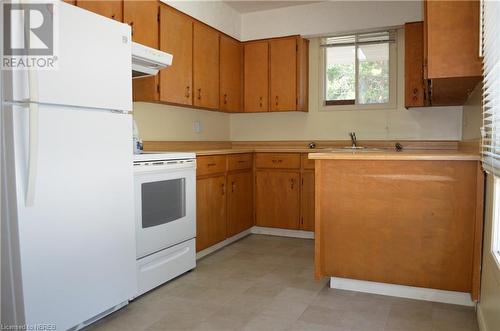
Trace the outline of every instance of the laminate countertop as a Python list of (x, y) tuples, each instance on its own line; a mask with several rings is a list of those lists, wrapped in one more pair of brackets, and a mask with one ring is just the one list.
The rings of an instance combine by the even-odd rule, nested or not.
[(258, 147), (256, 148), (234, 148), (222, 149), (200, 150), (189, 151), (194, 153), (198, 156), (221, 155), (231, 154), (254, 153), (309, 153), (309, 159), (318, 160), (349, 160), (353, 159), (362, 160), (443, 160), (470, 161), (480, 161), (480, 154), (477, 152), (458, 150), (423, 150), (419, 149), (405, 150), (400, 152), (390, 149), (371, 149), (369, 148), (355, 151), (349, 150), (343, 150), (339, 148), (320, 148), (316, 149), (302, 148), (266, 148)]
[(322, 152), (312, 153), (309, 154), (309, 159), (318, 160), (419, 160), (448, 161), (478, 161), (481, 159), (479, 153), (475, 152), (455, 150), (405, 150), (398, 152), (394, 150), (368, 150), (350, 151), (336, 150), (330, 151), (326, 150)]

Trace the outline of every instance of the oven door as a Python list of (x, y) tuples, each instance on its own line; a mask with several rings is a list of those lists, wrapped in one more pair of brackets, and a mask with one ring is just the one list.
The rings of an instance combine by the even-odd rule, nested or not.
[(138, 259), (195, 237), (196, 229), (196, 207), (195, 203), (196, 193), (196, 165), (194, 161), (190, 163), (176, 164), (152, 165), (134, 167), (135, 187), (135, 207), (137, 254)]

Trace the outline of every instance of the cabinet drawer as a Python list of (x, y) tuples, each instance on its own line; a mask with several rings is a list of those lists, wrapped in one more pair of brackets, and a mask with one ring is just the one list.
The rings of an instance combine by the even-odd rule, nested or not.
[(197, 176), (212, 174), (221, 173), (226, 171), (226, 155), (213, 155), (211, 156), (201, 156), (197, 157)]
[(315, 161), (311, 159), (308, 158), (308, 153), (304, 154), (302, 154), (302, 165), (303, 169), (315, 169)]
[(253, 162), (252, 154), (248, 153), (249, 154), (238, 154), (228, 155), (228, 169), (229, 171), (234, 170), (247, 169), (252, 168), (252, 160)]
[(256, 167), (261, 168), (268, 168), (291, 169), (300, 169), (300, 154), (292, 153), (256, 153)]

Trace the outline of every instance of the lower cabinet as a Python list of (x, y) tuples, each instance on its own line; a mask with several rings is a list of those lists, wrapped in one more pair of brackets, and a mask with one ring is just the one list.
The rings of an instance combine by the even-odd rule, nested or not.
[(196, 202), (197, 207), (196, 236), (196, 250), (199, 251), (211, 246), (225, 239), (226, 235), (226, 177), (224, 174), (212, 177), (197, 179), (197, 198)]
[(315, 223), (315, 175), (314, 171), (304, 171), (302, 174), (302, 178), (301, 182), (302, 186), (301, 191), (301, 212), (300, 229), (306, 231), (314, 231)]
[(253, 216), (253, 173), (251, 169), (250, 170), (242, 172), (228, 174), (227, 179), (228, 194), (227, 197), (227, 236), (230, 237), (235, 235), (252, 227), (254, 223)]
[(299, 229), (300, 193), (300, 171), (271, 170), (257, 170), (256, 175), (256, 226), (281, 228), (288, 229)]

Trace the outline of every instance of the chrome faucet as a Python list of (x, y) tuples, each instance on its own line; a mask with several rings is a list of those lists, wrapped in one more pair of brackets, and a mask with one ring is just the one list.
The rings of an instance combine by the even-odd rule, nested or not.
[(357, 140), (355, 132), (350, 132), (349, 135), (351, 139), (352, 143), (352, 148), (356, 149), (357, 148), (358, 148), (357, 144)]

